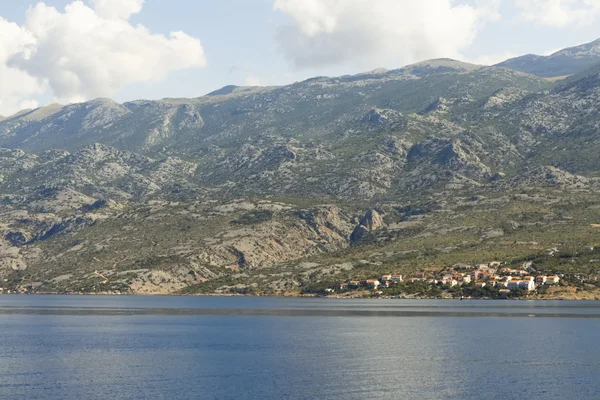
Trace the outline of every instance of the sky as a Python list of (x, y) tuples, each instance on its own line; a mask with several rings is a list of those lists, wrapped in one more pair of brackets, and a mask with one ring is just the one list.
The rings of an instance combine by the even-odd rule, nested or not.
[(592, 41), (600, 37), (600, 0), (140, 0), (0, 0), (0, 115), (8, 116), (20, 110), (56, 102), (65, 104), (106, 97), (122, 102), (138, 99), (158, 99), (168, 97), (198, 97), (227, 85), (284, 85), (316, 76), (336, 76), (359, 73), (379, 68), (392, 69), (427, 59), (445, 57), (489, 65), (522, 54), (549, 54), (559, 49)]

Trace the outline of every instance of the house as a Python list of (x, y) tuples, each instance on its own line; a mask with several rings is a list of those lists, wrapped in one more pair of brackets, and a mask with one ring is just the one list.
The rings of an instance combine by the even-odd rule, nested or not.
[(327, 294), (331, 294), (335, 293), (335, 290), (330, 288), (326, 288), (328, 289), (325, 289), (325, 293)]
[(520, 289), (525, 289), (523, 290), (531, 291), (535, 290), (535, 282), (532, 280), (523, 280), (518, 283)]
[(500, 289), (499, 292), (500, 296), (504, 298), (508, 297), (508, 295), (509, 295), (511, 291), (507, 289)]
[(532, 276), (531, 276), (527, 275), (529, 276), (524, 276), (523, 279), (525, 281), (533, 281), (536, 279)]
[(451, 273), (446, 273), (441, 275), (441, 280), (446, 281), (452, 280), (454, 277), (455, 276)]
[(497, 281), (493, 280), (491, 280), (487, 282), (489, 286), (494, 287), (498, 286), (497, 285)]
[(451, 274), (442, 274), (437, 281), (445, 285), (449, 285), (452, 287), (458, 285), (458, 280), (457, 280), (455, 275)]
[(547, 276), (542, 275), (538, 275), (537, 277), (536, 275), (536, 283), (539, 284), (545, 284), (547, 280)]
[(462, 281), (466, 284), (468, 284), (472, 282), (472, 279), (470, 275), (465, 275), (462, 277)]
[(480, 281), (482, 282), (476, 282), (476, 287), (478, 288), (482, 288), (486, 286), (486, 282)]
[(495, 274), (497, 270), (496, 268), (493, 268), (486, 265), (479, 267), (479, 271), (480, 271), (486, 274)]
[(546, 281), (545, 284), (550, 285), (558, 284), (560, 280), (561, 279), (557, 276), (553, 276), (548, 276)]
[(506, 289), (512, 290), (519, 289), (519, 283), (520, 281), (515, 280), (512, 280), (508, 281), (506, 287), (508, 288)]
[(339, 290), (343, 291), (344, 290), (348, 290), (349, 288), (349, 284), (347, 283), (341, 283), (339, 286)]
[(416, 278), (420, 279), (424, 279), (426, 276), (425, 272), (416, 272), (415, 275)]
[(356, 289), (360, 287), (361, 285), (362, 284), (358, 281), (350, 281), (348, 285), (348, 288), (351, 289)]
[(392, 279), (392, 274), (385, 274), (387, 275), (383, 275), (380, 280), (382, 282), (390, 281), (392, 280), (391, 277)]
[(365, 282), (365, 286), (368, 288), (374, 289), (378, 289), (378, 287), (382, 284), (377, 280), (370, 279), (372, 280), (368, 280)]
[(403, 277), (402, 274), (392, 274), (390, 280), (394, 282), (398, 283), (403, 281)]

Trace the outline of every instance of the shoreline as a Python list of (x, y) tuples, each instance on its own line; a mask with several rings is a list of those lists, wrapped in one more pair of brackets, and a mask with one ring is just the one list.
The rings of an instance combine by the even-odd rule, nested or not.
[(313, 295), (259, 295), (237, 294), (164, 294), (118, 293), (49, 293), (4, 293), (0, 294), (0, 298), (4, 297), (23, 296), (66, 296), (79, 297), (86, 296), (109, 297), (177, 297), (220, 298), (263, 298), (286, 299), (311, 299), (334, 300), (370, 300), (374, 301), (389, 300), (407, 301), (430, 300), (459, 301), (530, 301), (534, 302), (539, 301), (557, 301), (580, 302), (586, 301), (591, 302), (596, 301), (600, 301), (600, 297), (596, 296), (592, 298), (576, 297), (571, 298), (563, 297), (533, 298), (491, 298), (487, 297), (475, 298), (463, 298), (433, 297), (384, 297), (362, 296), (341, 296), (331, 295), (327, 296)]

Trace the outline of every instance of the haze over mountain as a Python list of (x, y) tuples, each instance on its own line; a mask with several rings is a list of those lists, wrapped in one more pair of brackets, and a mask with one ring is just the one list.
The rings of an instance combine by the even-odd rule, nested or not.
[[(201, 98), (117, 103), (106, 98), (64, 106), (55, 104), (0, 119), (0, 250), (0, 279), (49, 291), (168, 293), (179, 291), (280, 293), (297, 291), (309, 282), (341, 279), (394, 269), (406, 270), (491, 257), (511, 262), (542, 251), (561, 237), (566, 246), (593, 245), (596, 231), (581, 228), (599, 222), (594, 200), (598, 197), (600, 67), (587, 68), (598, 48), (596, 42), (527, 63), (538, 75), (507, 68), (513, 59), (492, 68), (446, 59), (430, 60), (392, 71), (378, 70), (352, 76), (318, 77), (281, 87), (226, 87)], [(545, 79), (558, 71), (573, 75), (563, 80)], [(99, 271), (108, 281), (97, 280)]]

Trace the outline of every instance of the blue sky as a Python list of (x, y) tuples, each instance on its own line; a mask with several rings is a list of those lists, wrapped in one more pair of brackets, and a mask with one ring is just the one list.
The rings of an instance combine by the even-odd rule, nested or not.
[[(46, 6), (27, 11), (39, 3), (31, 0), (0, 0), (0, 85), (0, 114), (7, 114), (25, 106), (41, 105), (53, 101), (66, 102), (87, 100), (91, 97), (111, 97), (119, 101), (142, 98), (197, 97), (228, 84), (280, 85), (319, 75), (339, 75), (362, 72), (380, 67), (391, 69), (425, 58), (451, 57), (473, 62), (489, 63), (525, 53), (543, 53), (594, 40), (600, 36), (600, 6), (585, 0), (393, 0), (251, 0), (85, 0), (74, 11), (74, 0), (45, 0)], [(13, 32), (15, 39), (2, 41), (4, 30)], [(112, 8), (122, 8), (118, 18), (106, 12)], [(79, 32), (89, 24), (96, 24), (95, 32)], [(174, 31), (184, 31), (185, 37), (168, 37)]]

